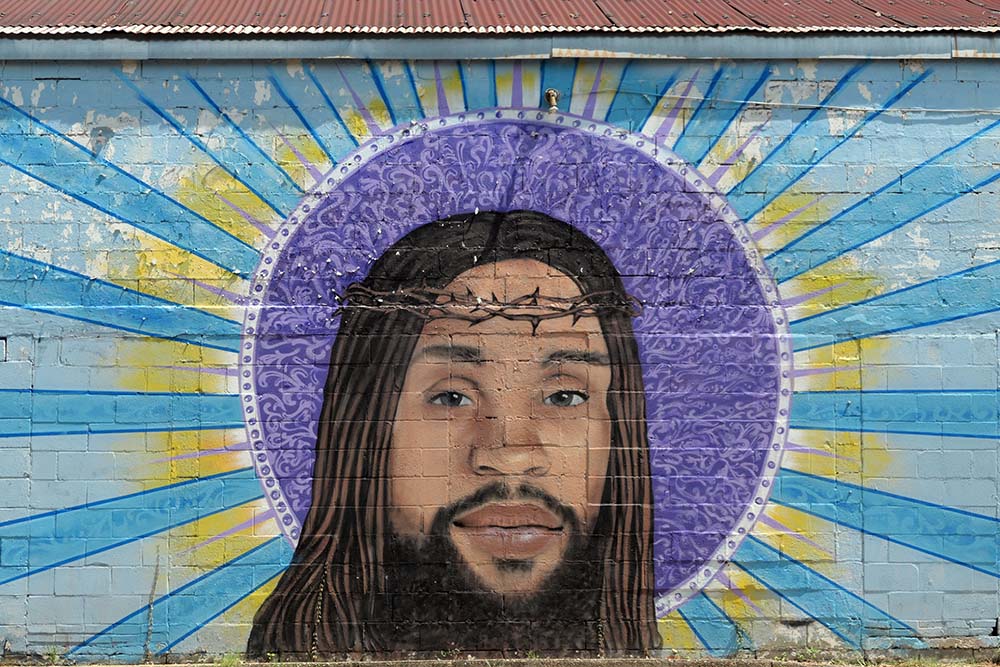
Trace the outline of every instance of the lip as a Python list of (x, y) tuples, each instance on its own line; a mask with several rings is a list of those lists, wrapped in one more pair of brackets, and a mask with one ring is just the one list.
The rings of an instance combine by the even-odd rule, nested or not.
[(496, 558), (512, 560), (527, 560), (537, 556), (551, 547), (560, 543), (564, 535), (562, 519), (545, 508), (530, 504), (491, 503), (462, 515), (453, 522), (453, 530), (466, 539), (476, 548)]

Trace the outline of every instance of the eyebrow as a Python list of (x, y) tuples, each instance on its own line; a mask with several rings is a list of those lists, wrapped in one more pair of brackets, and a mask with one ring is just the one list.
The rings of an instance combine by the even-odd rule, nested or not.
[(484, 361), (479, 348), (470, 346), (460, 345), (432, 345), (426, 347), (421, 351), (420, 355), (424, 357), (435, 357), (443, 360), (457, 362), (464, 362), (480, 364)]
[(608, 355), (600, 353), (590, 352), (582, 350), (559, 350), (551, 353), (544, 358), (542, 362), (543, 366), (549, 366), (564, 363), (582, 363), (603, 366), (611, 365)]

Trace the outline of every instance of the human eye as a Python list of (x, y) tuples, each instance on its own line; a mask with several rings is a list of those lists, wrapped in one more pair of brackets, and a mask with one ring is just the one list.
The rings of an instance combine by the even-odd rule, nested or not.
[(464, 394), (453, 391), (443, 391), (432, 396), (428, 399), (428, 403), (445, 407), (452, 408), (464, 407), (472, 405), (472, 400)]
[(555, 392), (545, 397), (542, 402), (546, 405), (556, 407), (574, 407), (582, 404), (588, 400), (589, 396), (585, 392), (577, 391), (564, 390)]

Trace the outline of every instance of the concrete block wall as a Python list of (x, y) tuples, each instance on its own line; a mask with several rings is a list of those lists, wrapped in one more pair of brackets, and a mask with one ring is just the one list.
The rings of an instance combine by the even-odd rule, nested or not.
[(998, 340), (1000, 301), (1000, 85), (993, 61), (660, 61), (601, 60), (5, 62), (0, 78), (0, 638), (9, 652), (128, 662), (171, 655), (246, 653), (263, 659), (412, 655), (712, 655), (944, 650), (990, 656), (998, 647), (1000, 555)]

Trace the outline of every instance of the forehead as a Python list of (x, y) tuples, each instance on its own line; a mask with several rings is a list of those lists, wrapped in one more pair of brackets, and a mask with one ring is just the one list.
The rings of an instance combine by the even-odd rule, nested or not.
[[(578, 349), (606, 351), (599, 320), (593, 316), (581, 317), (575, 321), (571, 313), (540, 321), (534, 331), (530, 321), (509, 319), (497, 316), (471, 326), (469, 322), (459, 319), (446, 317), (429, 321), (424, 327), (419, 345), (438, 343), (445, 339), (454, 344), (473, 345), (482, 348), (500, 348), (522, 358), (530, 351), (544, 354), (546, 350), (571, 346)], [(486, 303), (494, 299), (507, 304), (516, 302), (537, 293), (540, 301), (548, 299), (571, 299), (583, 295), (575, 281), (564, 273), (540, 261), (529, 259), (514, 259), (477, 266), (462, 273), (443, 289), (458, 294), (470, 294)], [(510, 307), (506, 312), (524, 314), (531, 312), (529, 307)]]

